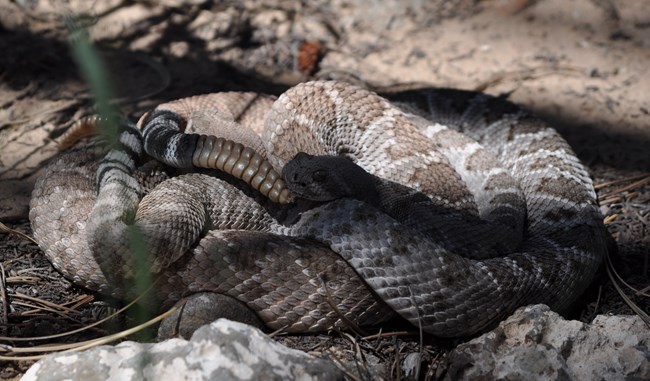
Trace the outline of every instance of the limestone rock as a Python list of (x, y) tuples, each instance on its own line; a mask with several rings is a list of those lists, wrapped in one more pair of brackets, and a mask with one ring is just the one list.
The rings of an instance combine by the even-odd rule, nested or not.
[(612, 380), (650, 379), (650, 330), (638, 316), (599, 316), (590, 324), (565, 320), (545, 305), (536, 305), (521, 308), (492, 331), (459, 346), (449, 354), (447, 362), (437, 375), (446, 380)]
[(317, 359), (297, 350), (290, 349), (274, 341), (257, 329), (243, 324), (224, 319), (220, 319), (197, 330), (190, 340), (172, 339), (156, 344), (143, 344), (130, 341), (114, 346), (102, 346), (78, 353), (62, 353), (50, 355), (33, 365), (21, 379), (25, 381), (40, 380), (82, 380), (87, 381), (112, 379), (117, 380), (312, 380), (344, 380), (342, 372), (327, 360)]

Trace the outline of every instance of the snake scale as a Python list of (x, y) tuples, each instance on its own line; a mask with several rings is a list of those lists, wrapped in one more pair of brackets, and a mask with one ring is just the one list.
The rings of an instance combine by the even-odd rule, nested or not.
[(564, 309), (586, 289), (605, 255), (605, 236), (593, 186), (585, 168), (558, 133), (538, 118), (506, 100), (479, 93), (447, 89), (411, 90), (383, 97), (361, 87), (333, 81), (316, 81), (298, 84), (277, 98), (255, 93), (218, 93), (182, 99), (158, 106), (139, 120), (140, 130), (126, 122), (117, 148), (109, 149), (96, 139), (83, 140), (53, 160), (37, 183), (32, 198), (30, 216), (36, 240), (57, 269), (82, 286), (121, 298), (133, 298), (129, 282), (136, 276), (131, 244), (134, 230), (145, 240), (147, 266), (156, 280), (155, 290), (164, 309), (191, 293), (212, 292), (232, 296), (255, 312), (271, 328), (295, 332), (320, 331), (336, 326), (377, 324), (398, 315), (433, 335), (449, 337), (470, 335), (488, 328), (522, 305), (543, 302), (558, 310)]

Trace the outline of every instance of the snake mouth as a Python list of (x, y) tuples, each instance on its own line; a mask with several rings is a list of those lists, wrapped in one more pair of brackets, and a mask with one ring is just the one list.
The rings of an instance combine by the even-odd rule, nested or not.
[(331, 199), (326, 197), (322, 197), (322, 192), (318, 192), (314, 187), (315, 183), (312, 178), (312, 169), (309, 164), (312, 157), (304, 152), (298, 152), (292, 159), (285, 164), (282, 170), (282, 176), (290, 192), (297, 196), (308, 200), (317, 201), (330, 201)]
[(327, 202), (343, 198), (366, 198), (373, 190), (370, 185), (372, 183), (371, 176), (356, 164), (345, 157), (326, 155), (313, 155), (302, 152), (298, 152), (293, 158), (284, 165), (282, 174), (289, 191), (295, 195), (308, 200), (322, 202)]

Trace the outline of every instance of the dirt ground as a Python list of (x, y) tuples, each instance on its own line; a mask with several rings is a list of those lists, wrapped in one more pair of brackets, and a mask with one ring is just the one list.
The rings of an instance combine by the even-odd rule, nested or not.
[[(29, 236), (28, 206), (31, 190), (41, 168), (57, 150), (53, 140), (81, 116), (93, 114), (93, 98), (72, 60), (66, 38), (67, 19), (74, 13), (89, 26), (91, 38), (101, 50), (118, 94), (113, 102), (133, 120), (161, 101), (203, 93), (234, 90), (257, 91), (278, 94), (293, 84), (313, 77), (351, 80), (377, 88), (394, 88), (399, 85), (464, 88), (504, 96), (529, 108), (553, 124), (563, 134), (591, 172), (597, 187), (607, 227), (611, 235), (614, 266), (627, 282), (641, 290), (649, 286), (650, 224), (650, 77), (647, 72), (650, 61), (650, 8), (645, 0), (409, 0), (224, 1), (190, 0), (127, 1), (0, 0), (0, 222)], [(114, 308), (98, 296), (76, 288), (51, 268), (36, 245), (15, 235), (0, 234), (0, 336), (25, 337), (62, 332), (87, 325)], [(391, 336), (378, 341), (357, 341), (343, 334), (336, 336), (284, 337), (286, 344), (330, 357), (352, 359), (362, 352), (385, 365), (386, 372), (397, 378), (400, 360), (419, 347), (419, 336)], [(588, 322), (598, 313), (633, 313), (603, 272), (573, 313), (575, 318)], [(454, 343), (425, 339), (424, 374), (431, 378), (445, 353)], [(16, 378), (28, 363), (0, 362), (0, 378)], [(89, 333), (59, 338), (55, 342), (74, 341), (107, 333), (112, 328), (103, 326)], [(627, 289), (628, 296), (648, 313), (648, 299)], [(36, 343), (2, 339), (3, 345), (28, 346)]]

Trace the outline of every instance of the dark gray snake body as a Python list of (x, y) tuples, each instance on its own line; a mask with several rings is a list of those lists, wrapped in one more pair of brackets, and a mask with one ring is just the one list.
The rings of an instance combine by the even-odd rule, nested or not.
[[(89, 146), (77, 146), (53, 162), (35, 187), (30, 215), (36, 239), (57, 268), (84, 286), (121, 297), (132, 297), (124, 283), (135, 276), (129, 239), (134, 229), (143, 235), (150, 256), (146, 263), (157, 279), (156, 290), (166, 307), (188, 293), (207, 291), (229, 294), (245, 303), (271, 327), (295, 332), (322, 330), (334, 326), (377, 324), (392, 316), (391, 310), (432, 334), (443, 336), (469, 335), (490, 326), (523, 304), (544, 303), (563, 310), (588, 286), (605, 253), (604, 233), (591, 179), (564, 140), (540, 120), (504, 100), (475, 93), (450, 90), (413, 91), (392, 95), (392, 103), (366, 90), (335, 82), (310, 82), (292, 88), (276, 100), (250, 93), (218, 94), (164, 104), (141, 120), (147, 153), (166, 164), (193, 169), (193, 173), (175, 174), (168, 180), (149, 163), (141, 167), (141, 138), (137, 130), (127, 128), (122, 140), (123, 149), (110, 151), (99, 165)], [(291, 161), (298, 152), (342, 157), (356, 163), (321, 167), (322, 159)], [(296, 200), (286, 186), (314, 199), (324, 189), (329, 195), (321, 204), (303, 210), (305, 203), (277, 204)], [(209, 125), (219, 125), (219, 138), (181, 133), (187, 128), (210, 136)], [(198, 167), (220, 169), (219, 173), (199, 171)], [(284, 180), (278, 176), (289, 161)], [(100, 190), (95, 191), (95, 172)], [(358, 190), (351, 184), (360, 179)]]

